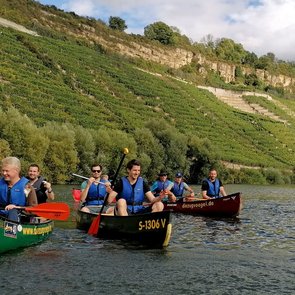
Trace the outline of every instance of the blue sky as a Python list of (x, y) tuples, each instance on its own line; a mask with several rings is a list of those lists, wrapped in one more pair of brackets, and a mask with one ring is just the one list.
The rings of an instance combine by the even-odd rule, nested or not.
[(122, 1), (116, 0), (39, 0), (41, 4), (53, 5), (65, 11), (72, 11), (79, 15), (93, 17), (97, 19), (101, 19), (107, 23), (110, 16), (118, 16), (125, 20), (128, 27), (127, 33), (143, 34), (144, 27), (157, 21), (162, 21), (168, 25), (176, 27), (184, 34), (194, 41), (198, 42), (206, 35), (211, 34), (215, 39), (224, 37), (232, 39), (237, 43), (241, 43), (246, 50), (255, 52), (259, 56), (270, 52), (274, 53), (277, 58), (289, 61), (295, 61), (295, 0), (126, 0)]

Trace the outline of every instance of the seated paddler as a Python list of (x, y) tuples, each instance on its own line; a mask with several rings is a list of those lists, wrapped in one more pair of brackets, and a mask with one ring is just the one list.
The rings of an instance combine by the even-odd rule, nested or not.
[(227, 195), (224, 188), (221, 180), (217, 178), (217, 173), (216, 169), (212, 169), (209, 171), (209, 175), (208, 178), (204, 179), (202, 182), (201, 191), (202, 189), (202, 195), (203, 199), (219, 198), (221, 196), (225, 196)]
[(2, 176), (0, 179), (0, 215), (1, 215), (12, 221), (19, 222), (20, 220), (20, 215), (22, 211), (20, 207), (27, 206), (37, 206), (37, 199), (35, 191), (29, 183), (28, 179), (20, 176), (21, 168), (21, 163), (19, 159), (15, 157), (7, 157), (2, 160), (1, 170)]
[(160, 195), (161, 194), (165, 194), (165, 199), (164, 197), (163, 201), (166, 202), (169, 200), (169, 202), (174, 202), (176, 201), (176, 197), (175, 196), (171, 190), (173, 187), (173, 182), (168, 179), (168, 174), (165, 170), (161, 170), (158, 175), (158, 177), (152, 184), (150, 189), (151, 191), (156, 197)]
[(177, 201), (181, 200), (184, 201), (188, 201), (193, 200), (194, 196), (195, 196), (194, 192), (190, 186), (183, 180), (183, 175), (181, 172), (177, 172), (175, 175), (175, 177), (172, 189), (171, 188), (171, 192), (175, 195)]
[[(115, 209), (113, 214), (120, 216), (125, 216), (135, 214), (139, 214), (147, 212), (156, 212), (163, 211), (164, 207), (162, 200), (165, 195), (163, 193), (156, 198), (150, 190), (149, 186), (145, 180), (140, 176), (141, 170), (141, 165), (139, 161), (134, 159), (129, 161), (126, 166), (128, 175), (123, 177), (117, 181), (113, 189), (110, 193), (108, 199), (108, 203), (112, 202), (115, 197), (117, 201)], [(146, 201), (149, 202), (148, 206), (142, 204)]]
[(99, 212), (101, 204), (102, 205), (107, 194), (107, 190), (106, 186), (110, 185), (109, 181), (101, 178), (102, 172), (102, 165), (95, 163), (91, 167), (91, 175), (89, 179), (84, 181), (81, 185), (81, 199), (82, 205), (81, 210), (85, 212), (94, 212), (92, 213)]

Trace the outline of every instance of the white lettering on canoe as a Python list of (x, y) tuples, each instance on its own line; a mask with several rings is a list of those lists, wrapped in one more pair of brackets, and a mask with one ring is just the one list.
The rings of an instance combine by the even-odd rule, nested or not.
[(191, 209), (196, 208), (200, 208), (209, 207), (214, 205), (214, 202), (210, 201), (206, 202), (194, 203), (184, 203), (182, 206), (182, 208), (187, 208)]

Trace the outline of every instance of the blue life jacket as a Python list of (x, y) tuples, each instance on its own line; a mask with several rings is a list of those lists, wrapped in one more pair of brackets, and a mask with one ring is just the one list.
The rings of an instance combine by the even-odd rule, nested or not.
[[(106, 186), (102, 184), (97, 184), (96, 186), (93, 182), (90, 187), (85, 201), (86, 201), (86, 205), (102, 205), (107, 192), (106, 191)], [(104, 180), (100, 180), (100, 182), (102, 182), (106, 183), (108, 181)]]
[(137, 181), (134, 187), (132, 186), (127, 178), (128, 177), (122, 177), (123, 190), (122, 191), (118, 196), (126, 200), (127, 204), (127, 208), (130, 212), (135, 213), (136, 213), (145, 207), (142, 204), (144, 200), (143, 182), (143, 178), (142, 177), (138, 177)]
[(171, 190), (176, 197), (179, 198), (183, 196), (184, 190), (184, 184), (182, 181), (179, 185), (177, 182), (174, 182), (174, 185)]
[(220, 183), (218, 179), (216, 178), (213, 184), (209, 179), (205, 179), (205, 182), (206, 180), (209, 186), (209, 190), (207, 191), (207, 195), (214, 198), (218, 198), (219, 197), (220, 187)]
[(157, 188), (153, 191), (155, 192), (154, 194), (156, 197), (159, 196), (160, 192), (166, 189), (167, 189), (168, 185), (169, 187), (170, 182), (171, 181), (167, 180), (164, 182), (163, 182), (159, 180), (155, 181), (157, 182)]
[[(8, 185), (6, 181), (2, 177), (0, 180), (0, 205), (4, 207), (10, 204), (13, 204), (19, 206), (25, 206), (26, 204), (26, 200), (25, 187), (28, 182), (28, 179), (24, 177), (23, 176), (20, 180), (11, 187), (11, 192), (10, 201), (8, 198), (8, 194), (7, 196), (8, 190)], [(7, 215), (7, 211), (3, 210), (1, 210), (0, 214), (5, 215)]]

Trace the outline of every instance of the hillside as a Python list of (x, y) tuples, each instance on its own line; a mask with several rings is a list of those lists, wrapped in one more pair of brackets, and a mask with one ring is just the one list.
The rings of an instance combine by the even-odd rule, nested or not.
[[(159, 167), (166, 166), (170, 172), (180, 169), (192, 177), (201, 178), (204, 171), (205, 162), (210, 160), (211, 164), (218, 160), (251, 167), (273, 168), (283, 171), (291, 171), (295, 165), (294, 149), (295, 143), (294, 135), (295, 131), (295, 102), (282, 97), (259, 96), (249, 92), (240, 92), (230, 96), (229, 102), (221, 99), (220, 91), (201, 88), (199, 83), (204, 83), (209, 80), (200, 74), (196, 83), (179, 78), (169, 66), (138, 58), (133, 58), (107, 50), (102, 35), (106, 35), (111, 31), (100, 24), (95, 24), (103, 29), (97, 36), (96, 43), (83, 42), (77, 32), (77, 37), (72, 33), (76, 28), (76, 22), (71, 26), (72, 18), (82, 23), (88, 20), (69, 14), (59, 12), (63, 17), (63, 26), (68, 30), (61, 31), (60, 20), (55, 24), (44, 17), (47, 8), (28, 0), (26, 10), (21, 10), (16, 4), (12, 10), (8, 2), (1, 0), (2, 6), (0, 16), (14, 22), (20, 19), (20, 12), (27, 14), (21, 16), (21, 24), (34, 33), (33, 19), (37, 35), (0, 25), (1, 41), (0, 56), (0, 106), (5, 113), (13, 107), (29, 118), (37, 128), (41, 129), (49, 122), (54, 122), (60, 126), (65, 123), (92, 131), (104, 129), (109, 133), (124, 132), (129, 139), (121, 141), (121, 147), (132, 144), (133, 152), (131, 156), (138, 156), (155, 167), (147, 174), (154, 177)], [(150, 129), (156, 137), (143, 153), (144, 145), (138, 137), (138, 130), (147, 133), (146, 128)], [(200, 139), (198, 155), (208, 153), (207, 158), (201, 159), (195, 157), (190, 139)], [(253, 112), (232, 105), (235, 96), (239, 97)], [(73, 161), (71, 169), (78, 165), (78, 169), (84, 173), (88, 170), (80, 164), (83, 162), (78, 150), (77, 160)], [(112, 33), (124, 43), (134, 42), (126, 34)], [(103, 159), (105, 152), (99, 145), (97, 152), (92, 152), (99, 160)], [(13, 145), (3, 130), (0, 134), (0, 140), (7, 141), (13, 152)], [(156, 155), (150, 154), (152, 149), (157, 150), (159, 142), (163, 149)], [(64, 175), (56, 181), (66, 180), (68, 178)], [(177, 159), (177, 157), (186, 157), (186, 161)], [(159, 45), (159, 52), (166, 49)], [(184, 155), (177, 155), (179, 151), (184, 151)], [(77, 149), (77, 139), (73, 146)], [(173, 139), (173, 132), (178, 139)], [(178, 150), (174, 144), (181, 146)], [(207, 153), (203, 151), (208, 145)], [(188, 146), (187, 151), (182, 145)], [(4, 5), (6, 9), (3, 16)], [(110, 139), (116, 141), (117, 137)]]

